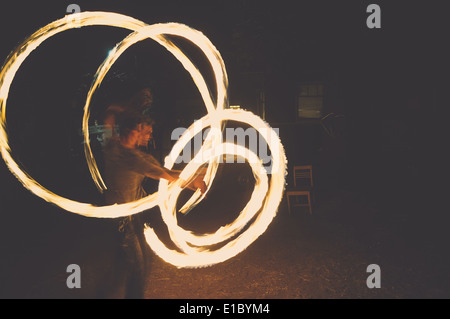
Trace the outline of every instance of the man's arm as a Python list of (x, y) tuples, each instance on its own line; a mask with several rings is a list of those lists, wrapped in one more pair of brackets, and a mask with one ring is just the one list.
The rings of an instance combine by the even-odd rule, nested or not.
[[(156, 177), (155, 175), (150, 173), (145, 175), (148, 177), (154, 179), (165, 179), (169, 181), (169, 183), (173, 182), (179, 179), (180, 171), (174, 170), (170, 170), (166, 168), (161, 167), (162, 171), (160, 175)], [(206, 191), (206, 185), (203, 180), (204, 174), (201, 174), (197, 176), (189, 183), (182, 185), (183, 188), (188, 188), (195, 191), (199, 188), (201, 190), (202, 194)]]
[[(163, 179), (167, 180), (170, 183), (178, 180), (180, 175), (181, 171), (175, 170), (171, 170), (161, 166), (161, 165), (154, 157), (149, 154), (138, 152), (141, 164), (139, 169), (145, 176), (156, 180)], [(183, 188), (188, 188), (195, 191), (199, 188), (203, 194), (206, 190), (206, 185), (203, 180), (205, 174), (205, 170), (201, 169), (196, 177), (190, 182), (182, 185)]]

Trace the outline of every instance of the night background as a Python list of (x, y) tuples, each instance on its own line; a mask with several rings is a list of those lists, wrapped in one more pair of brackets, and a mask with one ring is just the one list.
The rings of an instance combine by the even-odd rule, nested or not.
[[(281, 298), (449, 298), (449, 218), (446, 202), (445, 160), (449, 77), (448, 23), (442, 1), (167, 1), (73, 1), (84, 11), (104, 11), (125, 14), (149, 24), (164, 22), (179, 22), (203, 32), (223, 55), (229, 78), (229, 103), (251, 111), (279, 130), (288, 161), (287, 184), (291, 187), (293, 165), (313, 165), (314, 187), (313, 214), (300, 207), (288, 213), (286, 195), (270, 228), (245, 251), (224, 263), (203, 269), (178, 269), (153, 256), (147, 298)], [(124, 29), (95, 26), (61, 32), (42, 44), (27, 59), (18, 71), (11, 87), (7, 109), (8, 131), (14, 158), (38, 182), (55, 193), (76, 200), (101, 205), (102, 198), (91, 179), (84, 157), (80, 128), (85, 97), (96, 70), (114, 46), (131, 32)], [(0, 297), (5, 298), (95, 298), (97, 289), (107, 280), (106, 267), (110, 267), (112, 225), (106, 220), (92, 219), (65, 212), (28, 192), (0, 161), (0, 209), (2, 230), (0, 234)], [(189, 75), (175, 58), (152, 40), (145, 40), (128, 49), (113, 67), (94, 96), (91, 121), (96, 122), (109, 103), (127, 98), (137, 86), (149, 85), (155, 94), (152, 115), (156, 121), (154, 154), (161, 162), (175, 143), (169, 139), (173, 129), (187, 126), (207, 113), (201, 97)], [(246, 163), (222, 166), (208, 202), (179, 222), (199, 231), (210, 230), (231, 218), (244, 205), (252, 189), (251, 173)], [(0, 13), (0, 57), (4, 63), (10, 52), (31, 34), (52, 21), (64, 17), (69, 1), (47, 2), (1, 4)], [(323, 88), (321, 116), (303, 117), (299, 114), (299, 100), (302, 86), (318, 84)], [(213, 95), (215, 90), (211, 72), (204, 58), (188, 42), (171, 37), (202, 71)], [(69, 290), (66, 286), (66, 266), (73, 263), (81, 265), (82, 289)], [(366, 7), (373, 2), (381, 7), (381, 29), (368, 29)], [(366, 284), (368, 264), (378, 264), (381, 268), (381, 289), (368, 289)], [(148, 221), (163, 230), (158, 211), (154, 209)]]

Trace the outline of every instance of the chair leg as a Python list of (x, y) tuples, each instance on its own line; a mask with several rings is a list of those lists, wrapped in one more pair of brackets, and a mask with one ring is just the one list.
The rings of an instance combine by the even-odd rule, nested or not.
[(287, 197), (288, 209), (289, 215), (291, 213), (290, 204), (290, 197), (288, 193)]
[(312, 211), (311, 202), (310, 194), (308, 191), (307, 195), (308, 199), (308, 203), (309, 211), (310, 215), (312, 215)]

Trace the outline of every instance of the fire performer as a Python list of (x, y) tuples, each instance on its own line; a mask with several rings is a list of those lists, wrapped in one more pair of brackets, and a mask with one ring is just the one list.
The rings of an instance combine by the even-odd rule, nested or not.
[[(169, 170), (165, 168), (151, 155), (140, 150), (139, 147), (148, 143), (152, 136), (152, 122), (145, 116), (132, 112), (122, 112), (117, 118), (119, 129), (119, 136), (111, 138), (104, 149), (105, 171), (105, 181), (108, 188), (105, 192), (105, 204), (110, 205), (131, 202), (146, 196), (142, 183), (146, 177), (157, 180), (164, 179), (173, 182), (179, 178), (179, 171)], [(149, 249), (143, 233), (144, 225), (141, 213), (119, 219), (119, 238), (121, 245), (119, 258), (126, 270), (119, 276), (115, 276), (117, 281), (115, 285), (112, 289), (122, 288), (123, 292), (119, 293), (127, 298), (143, 298), (146, 271)], [(191, 182), (184, 186), (193, 190), (199, 189), (204, 193), (207, 187), (203, 181), (203, 175), (199, 175)]]

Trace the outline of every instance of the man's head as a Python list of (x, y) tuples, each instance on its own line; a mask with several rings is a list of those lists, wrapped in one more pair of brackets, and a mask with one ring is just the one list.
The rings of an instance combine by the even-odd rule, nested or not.
[(121, 114), (118, 122), (119, 126), (120, 137), (122, 144), (128, 147), (135, 147), (144, 146), (148, 144), (152, 137), (153, 127), (153, 121), (149, 118), (138, 113), (125, 112)]
[(139, 126), (140, 130), (139, 131), (139, 135), (138, 146), (142, 147), (146, 147), (148, 144), (153, 138), (153, 128), (154, 122), (151, 118), (144, 116), (144, 120)]

